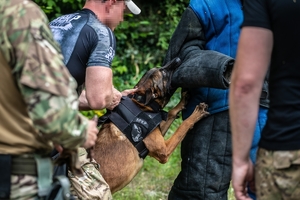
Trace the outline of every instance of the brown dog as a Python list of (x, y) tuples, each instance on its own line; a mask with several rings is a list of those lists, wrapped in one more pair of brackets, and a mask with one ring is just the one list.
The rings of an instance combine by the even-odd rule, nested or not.
[[(140, 145), (134, 145), (120, 129), (118, 125), (116, 125), (110, 120), (106, 121), (102, 126), (99, 132), (97, 141), (93, 151), (94, 158), (100, 165), (100, 172), (110, 187), (112, 193), (122, 189), (133, 179), (143, 166), (143, 156), (144, 152), (139, 152), (136, 146), (143, 145), (145, 146), (149, 156), (153, 157), (161, 163), (166, 163), (170, 155), (185, 136), (188, 130), (192, 128), (195, 122), (209, 114), (206, 111), (207, 105), (203, 103), (196, 107), (193, 113), (190, 117), (183, 121), (176, 131), (166, 142), (163, 137), (166, 133), (172, 123), (177, 117), (179, 112), (184, 108), (187, 95), (183, 92), (180, 102), (172, 109), (168, 113), (166, 121), (160, 121), (158, 126), (154, 127), (146, 137), (139, 135), (142, 131), (138, 124), (134, 124), (133, 128), (129, 128), (133, 134), (133, 140)], [(136, 105), (144, 112), (152, 114), (159, 113), (169, 101), (174, 91), (170, 87), (170, 83), (173, 72), (181, 61), (177, 58), (172, 61), (165, 66), (160, 68), (155, 68), (148, 71), (141, 79), (135, 87), (138, 88), (135, 94), (130, 97), (135, 106)], [(145, 120), (141, 119), (137, 120), (147, 125), (153, 119)], [(125, 111), (122, 115), (127, 115), (128, 111)], [(140, 142), (137, 138), (140, 138)]]

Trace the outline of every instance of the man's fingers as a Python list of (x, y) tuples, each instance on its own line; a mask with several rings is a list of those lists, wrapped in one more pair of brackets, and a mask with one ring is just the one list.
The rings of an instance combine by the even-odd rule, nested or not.
[(127, 89), (121, 92), (122, 94), (122, 96), (126, 96), (130, 94), (135, 92), (137, 89), (138, 88), (133, 88), (135, 89)]
[(97, 139), (97, 135), (99, 131), (97, 127), (98, 117), (96, 116), (94, 116), (92, 120), (89, 121), (89, 123), (87, 135), (87, 139), (84, 145), (83, 144), (84, 148), (89, 148), (95, 145)]
[(92, 122), (93, 120), (96, 124), (97, 127), (98, 120), (98, 116), (97, 115), (93, 115), (95, 116), (92, 118)]
[(60, 153), (64, 152), (63, 151), (63, 147), (61, 145), (55, 144), (54, 145), (55, 149)]

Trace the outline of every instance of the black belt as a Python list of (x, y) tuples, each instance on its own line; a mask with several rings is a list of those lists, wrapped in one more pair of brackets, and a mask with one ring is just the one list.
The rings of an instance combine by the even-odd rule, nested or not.
[(12, 163), (11, 168), (11, 174), (14, 175), (29, 175), (36, 176), (37, 174), (37, 170), (36, 161), (33, 155), (23, 155), (21, 156), (12, 156), (11, 163)]

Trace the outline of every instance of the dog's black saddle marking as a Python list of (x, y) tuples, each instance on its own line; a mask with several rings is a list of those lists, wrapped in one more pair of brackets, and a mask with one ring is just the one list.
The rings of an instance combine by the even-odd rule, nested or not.
[(116, 125), (126, 136), (137, 149), (141, 158), (145, 158), (149, 152), (142, 140), (150, 133), (160, 124), (162, 120), (166, 120), (167, 116), (167, 112), (160, 110), (156, 112), (145, 112), (140, 109), (129, 97), (124, 96), (121, 100), (120, 104), (111, 111), (105, 114), (103, 117), (99, 118), (98, 125), (104, 123), (108, 119)]

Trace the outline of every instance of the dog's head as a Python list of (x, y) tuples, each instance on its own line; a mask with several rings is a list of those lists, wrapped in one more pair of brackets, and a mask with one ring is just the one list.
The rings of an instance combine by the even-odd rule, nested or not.
[(164, 66), (160, 68), (153, 68), (144, 74), (140, 80), (136, 85), (137, 90), (133, 95), (132, 99), (142, 106), (149, 109), (147, 110), (152, 110), (156, 111), (162, 109), (169, 101), (171, 97), (177, 88), (171, 88), (171, 80), (173, 73), (180, 64), (181, 60), (179, 58), (175, 58)]

